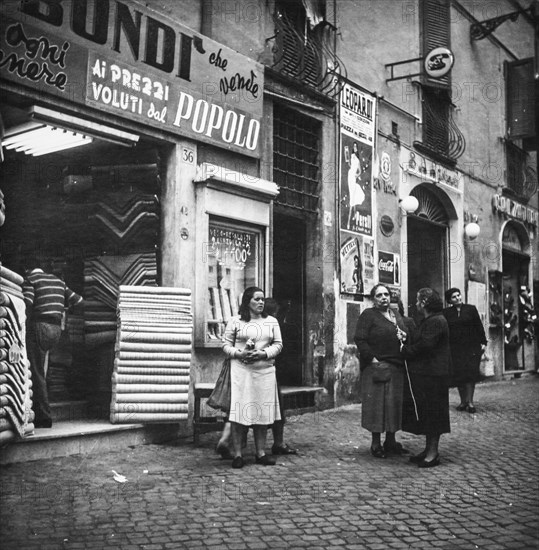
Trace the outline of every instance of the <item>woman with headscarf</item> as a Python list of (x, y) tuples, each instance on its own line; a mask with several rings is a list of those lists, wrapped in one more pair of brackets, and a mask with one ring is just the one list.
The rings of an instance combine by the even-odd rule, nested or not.
[(421, 468), (437, 467), (440, 463), (438, 448), (441, 434), (450, 432), (448, 385), (451, 367), (451, 361), (449, 343), (449, 331), (446, 319), (442, 314), (443, 304), (437, 292), (429, 287), (418, 290), (416, 306), (418, 311), (423, 317), (412, 342), (405, 342), (402, 351), (407, 363), (410, 379), (411, 392), (406, 389), (404, 401), (402, 430), (418, 435), (425, 435), (425, 449), (417, 455), (410, 457), (410, 461), (417, 464)]

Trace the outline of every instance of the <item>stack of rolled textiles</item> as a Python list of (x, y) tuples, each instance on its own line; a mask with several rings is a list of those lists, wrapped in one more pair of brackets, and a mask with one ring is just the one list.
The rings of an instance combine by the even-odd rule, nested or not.
[(108, 342), (114, 342), (116, 338), (117, 323), (115, 310), (96, 300), (86, 300), (83, 302), (84, 312), (84, 339), (87, 348), (92, 348)]
[(2, 290), (0, 294), (0, 445), (33, 432), (34, 428), (33, 421), (31, 379), (25, 341), (25, 326), (26, 318), (24, 301), (22, 297), (22, 288), (23, 278), (16, 273), (0, 265), (0, 281)]
[(111, 423), (158, 422), (174, 422), (187, 419), (193, 325), (190, 290), (178, 288), (121, 286), (118, 304), (118, 333), (116, 345), (116, 355), (112, 380)]

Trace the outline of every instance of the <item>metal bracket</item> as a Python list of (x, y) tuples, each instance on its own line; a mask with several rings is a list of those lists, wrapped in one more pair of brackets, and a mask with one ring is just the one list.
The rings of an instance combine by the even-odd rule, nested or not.
[(473, 23), (470, 28), (470, 36), (472, 40), (481, 40), (487, 37), (503, 23), (508, 20), (515, 22), (521, 14), (523, 15), (528, 13), (533, 17), (535, 17), (533, 6), (526, 9), (522, 9), (497, 17), (480, 22)]
[(394, 77), (394, 67), (398, 65), (408, 64), (414, 62), (423, 61), (425, 57), (418, 57), (412, 59), (391, 63), (385, 65), (385, 67), (390, 67), (391, 71), (391, 77), (385, 80), (389, 82), (397, 80), (410, 78), (422, 75), (422, 72), (400, 76)]

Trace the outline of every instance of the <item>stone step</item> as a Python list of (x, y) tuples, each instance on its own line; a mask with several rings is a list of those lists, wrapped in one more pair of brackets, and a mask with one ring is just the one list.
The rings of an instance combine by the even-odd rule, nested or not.
[(54, 422), (52, 428), (46, 429), (35, 429), (34, 435), (10, 444), (0, 450), (0, 464), (17, 463), (80, 454), (103, 453), (133, 446), (175, 440), (179, 435), (179, 424), (130, 424), (114, 425), (105, 420), (68, 420)]

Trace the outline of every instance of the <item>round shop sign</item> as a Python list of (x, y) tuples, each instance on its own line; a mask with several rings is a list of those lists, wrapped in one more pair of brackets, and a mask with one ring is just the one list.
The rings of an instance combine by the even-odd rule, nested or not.
[(391, 177), (391, 158), (387, 152), (383, 152), (380, 158), (380, 175), (384, 181), (388, 182)]
[(430, 77), (438, 79), (443, 77), (449, 73), (454, 63), (454, 55), (450, 49), (445, 47), (438, 47), (430, 51), (426, 56), (424, 62), (424, 67), (427, 74)]
[(391, 236), (393, 234), (394, 230), (394, 223), (391, 217), (387, 215), (383, 215), (380, 221), (380, 229), (383, 235), (387, 237)]

